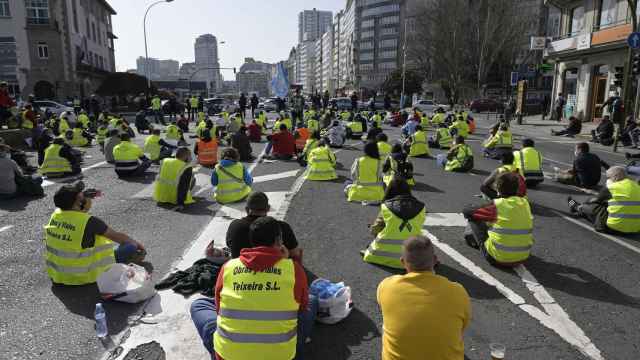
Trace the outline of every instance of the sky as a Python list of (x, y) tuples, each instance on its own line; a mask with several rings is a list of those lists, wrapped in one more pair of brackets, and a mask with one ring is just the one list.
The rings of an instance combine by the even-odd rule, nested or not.
[[(181, 63), (194, 61), (194, 42), (199, 35), (210, 33), (217, 37), (220, 62), (221, 67), (239, 68), (243, 63), (245, 57), (252, 57), (257, 60), (272, 63), (287, 59), (291, 48), (297, 44), (298, 36), (298, 13), (303, 10), (309, 10), (314, 8), (336, 12), (344, 7), (347, 0), (175, 0), (170, 3), (161, 3), (151, 9), (147, 17), (147, 38), (150, 57), (162, 59), (174, 59)], [(123, 71), (136, 68), (136, 59), (144, 54), (143, 19), (146, 8), (157, 0), (107, 0), (118, 14), (113, 17), (113, 30), (118, 38), (115, 43), (116, 70)], [(229, 80), (233, 78), (233, 72), (223, 70), (222, 75)]]

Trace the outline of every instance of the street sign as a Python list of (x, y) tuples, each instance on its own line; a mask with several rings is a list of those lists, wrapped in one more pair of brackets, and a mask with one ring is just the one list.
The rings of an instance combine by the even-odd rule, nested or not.
[(518, 82), (519, 74), (518, 72), (511, 72), (510, 83), (511, 86), (516, 86)]
[(630, 34), (627, 39), (627, 42), (630, 48), (635, 49), (640, 49), (640, 33), (638, 32), (634, 32)]
[(538, 37), (532, 36), (530, 40), (530, 50), (544, 50), (546, 45), (546, 38), (544, 37)]

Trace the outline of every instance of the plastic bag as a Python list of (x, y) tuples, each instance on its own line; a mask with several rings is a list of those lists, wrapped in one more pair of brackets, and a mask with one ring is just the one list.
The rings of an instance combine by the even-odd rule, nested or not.
[(110, 269), (100, 275), (97, 280), (97, 285), (102, 297), (106, 300), (115, 300), (130, 303), (137, 303), (145, 300), (155, 295), (156, 291), (151, 276), (143, 267), (133, 264), (118, 264), (111, 265)]
[(316, 320), (325, 324), (336, 324), (348, 316), (353, 308), (353, 303), (351, 297), (351, 292), (350, 287), (345, 286), (343, 282), (337, 283), (333, 283), (328, 280), (319, 278), (313, 281), (310, 287), (310, 293), (318, 298), (318, 312)]

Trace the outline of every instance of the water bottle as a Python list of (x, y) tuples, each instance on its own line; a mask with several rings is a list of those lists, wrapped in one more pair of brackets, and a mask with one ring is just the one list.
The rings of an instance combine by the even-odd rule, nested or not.
[(95, 319), (96, 325), (95, 325), (98, 338), (103, 338), (108, 335), (108, 331), (105, 311), (101, 303), (97, 303), (96, 305), (94, 317)]

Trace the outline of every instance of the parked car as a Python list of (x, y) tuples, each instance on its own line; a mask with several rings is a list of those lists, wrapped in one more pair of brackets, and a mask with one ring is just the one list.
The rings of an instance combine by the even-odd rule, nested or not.
[(259, 110), (263, 110), (267, 112), (277, 111), (277, 103), (276, 98), (269, 98), (259, 103), (258, 108)]
[(432, 114), (436, 108), (436, 106), (433, 100), (420, 100), (415, 103), (414, 103), (412, 107), (415, 108), (419, 109), (422, 113)]
[(50, 113), (55, 114), (58, 118), (62, 112), (67, 112), (67, 119), (75, 124), (76, 118), (73, 107), (72, 107), (48, 100), (37, 100), (33, 102), (43, 113), (48, 110)]
[(479, 99), (476, 99), (470, 102), (470, 110), (475, 113), (486, 112), (502, 112), (504, 109), (504, 104), (495, 100), (487, 98), (483, 98)]
[(351, 101), (351, 99), (347, 97), (341, 97), (339, 98), (334, 98), (330, 99), (329, 103), (331, 108), (337, 111), (348, 110), (352, 110)]
[(212, 115), (222, 112), (225, 106), (226, 102), (224, 98), (217, 97), (215, 98), (209, 98), (204, 100), (204, 106), (206, 110), (207, 114)]
[[(375, 111), (382, 110), (384, 110), (384, 97), (380, 96), (378, 97), (369, 99), (369, 100), (366, 104), (367, 109), (371, 109), (372, 104), (373, 102), (373, 107)], [(399, 102), (394, 100), (391, 100), (390, 105), (391, 105), (391, 109), (398, 109), (399, 107)]]

